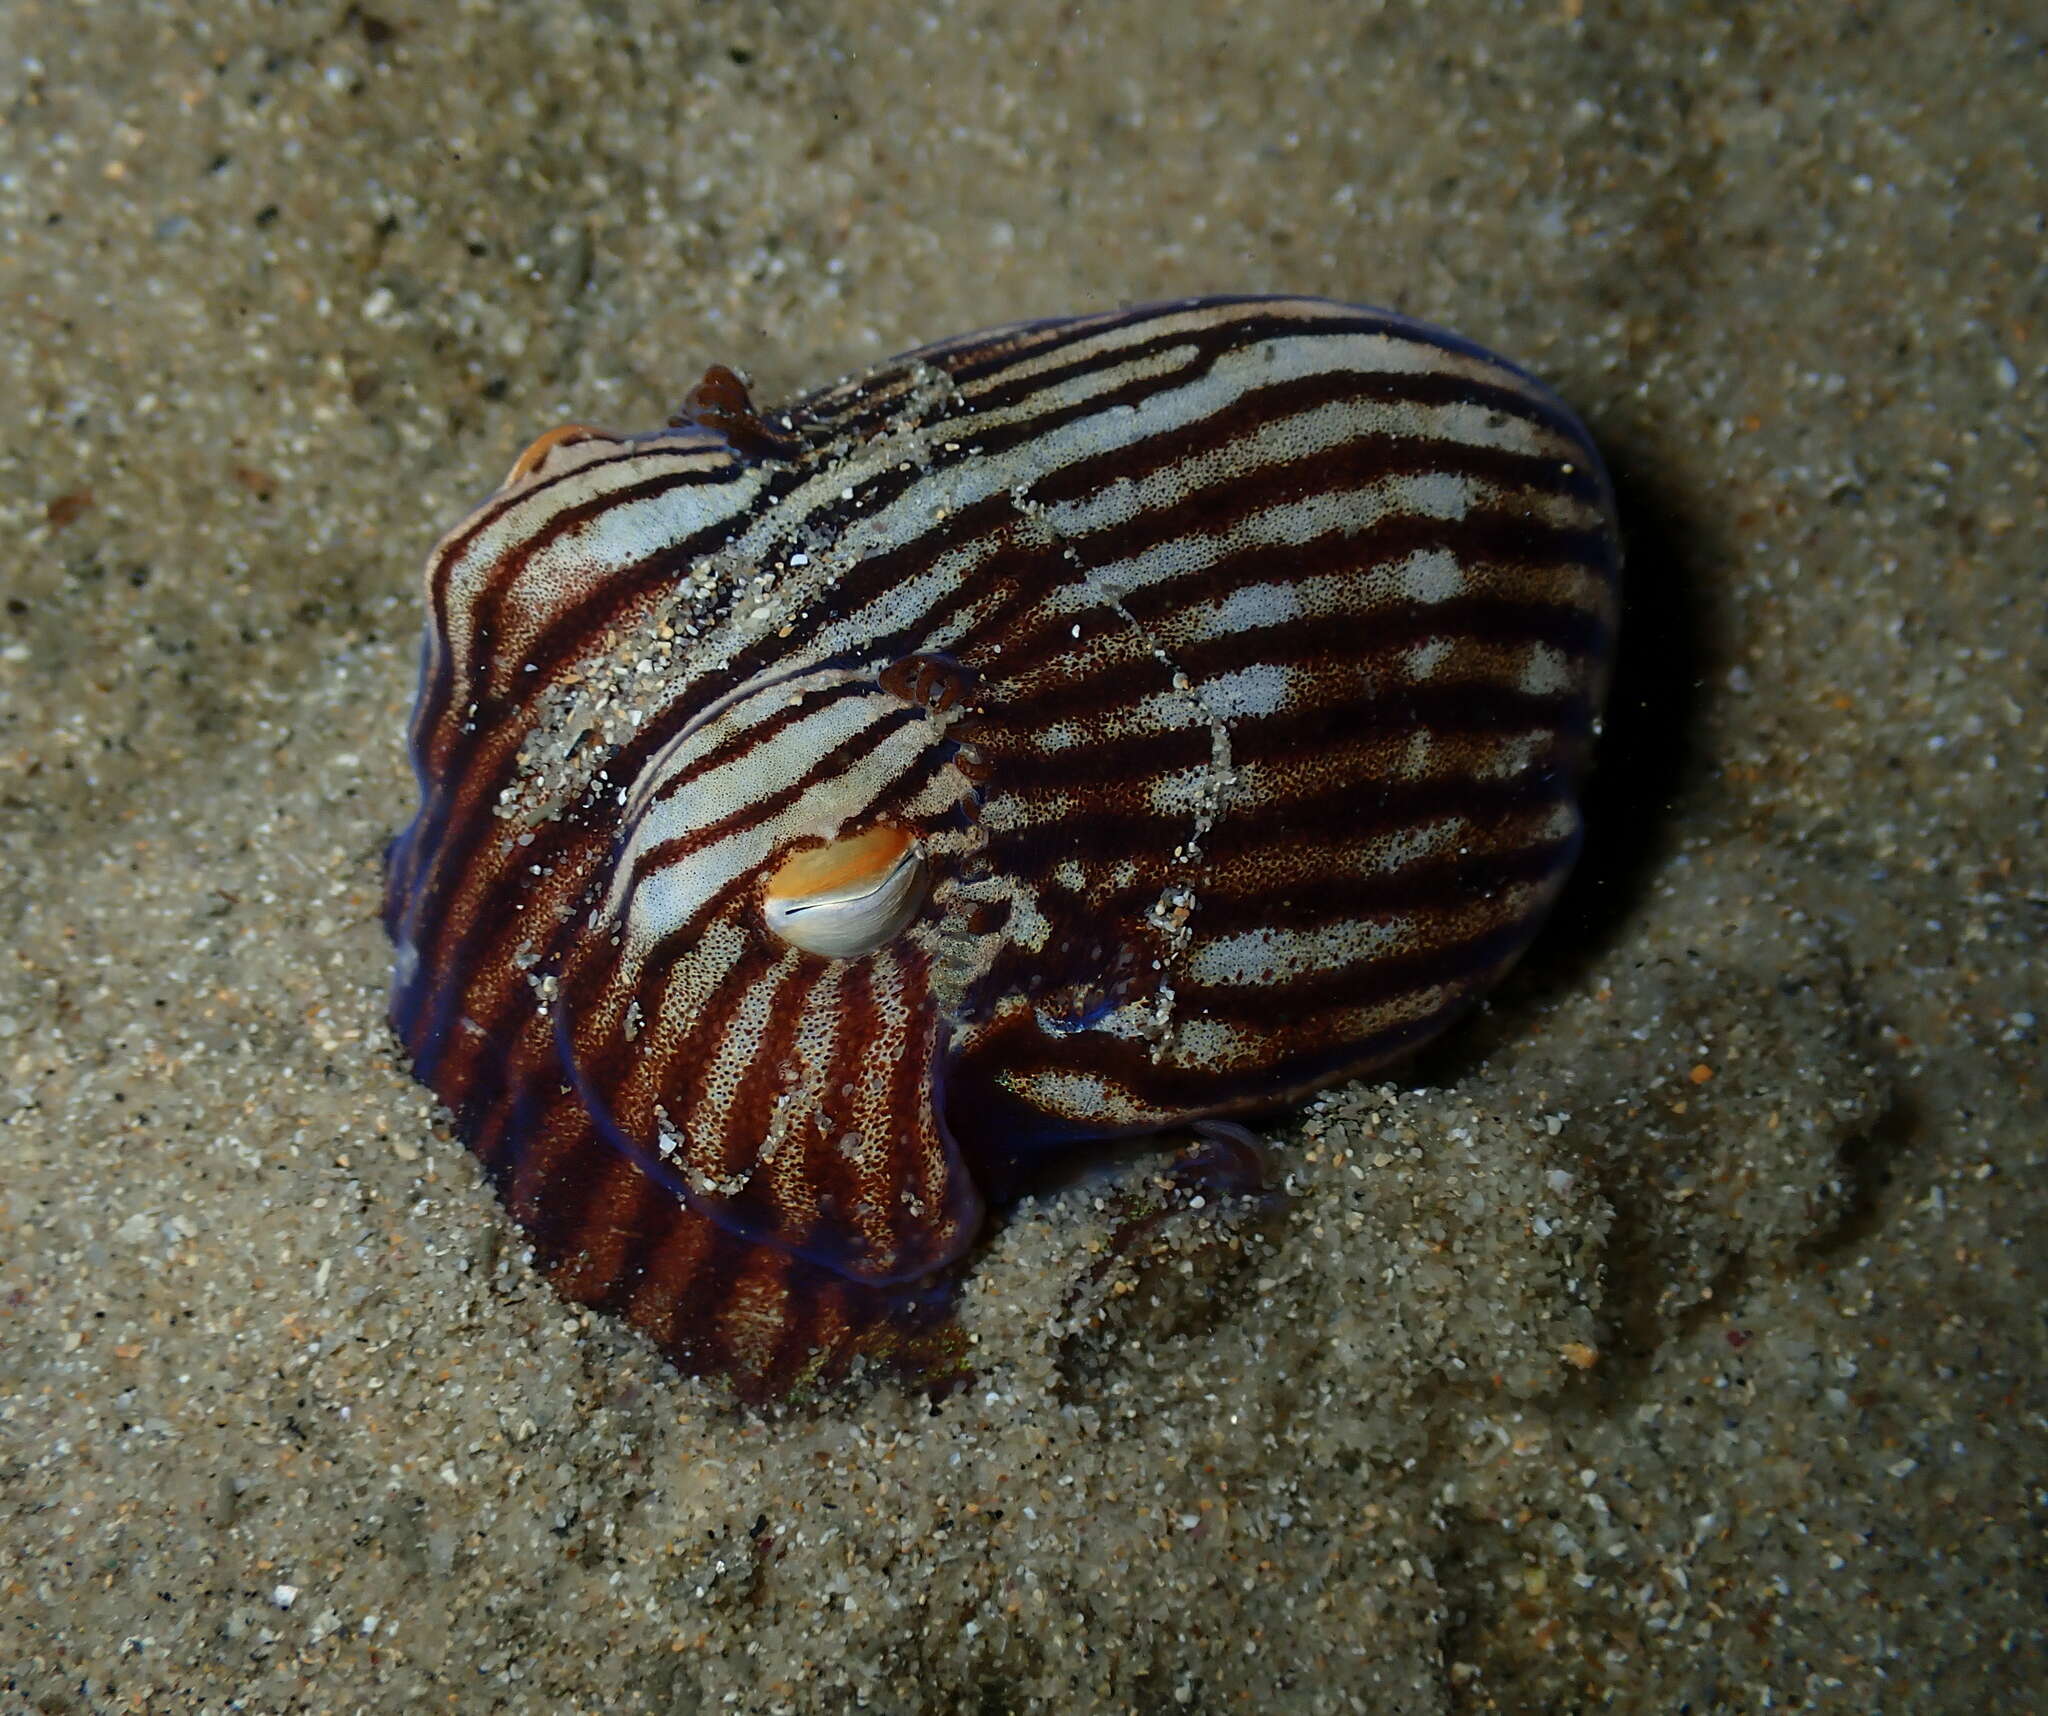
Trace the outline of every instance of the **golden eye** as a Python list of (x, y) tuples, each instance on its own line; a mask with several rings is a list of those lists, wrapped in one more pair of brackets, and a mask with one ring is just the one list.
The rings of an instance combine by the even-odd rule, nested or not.
[(764, 892), (763, 913), (768, 930), (794, 947), (828, 957), (847, 958), (871, 952), (897, 936), (923, 903), (925, 867), (909, 831), (888, 825), (877, 827), (792, 854), (770, 875)]
[(585, 425), (572, 423), (561, 425), (546, 432), (531, 443), (518, 457), (500, 486), (501, 490), (510, 487), (536, 473), (555, 449), (587, 440), (608, 438), (603, 432)]

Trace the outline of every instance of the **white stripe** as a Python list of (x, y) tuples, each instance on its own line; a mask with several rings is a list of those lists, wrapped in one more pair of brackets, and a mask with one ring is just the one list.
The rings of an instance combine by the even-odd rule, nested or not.
[[(1176, 729), (1209, 721), (1269, 715), (1285, 707), (1294, 688), (1290, 668), (1278, 663), (1254, 663), (1236, 671), (1194, 684), (1189, 690), (1166, 690), (1144, 698), (1131, 712), (1139, 724), (1135, 732)], [(1121, 719), (1117, 725), (1120, 735), (1126, 730)]]
[[(765, 474), (750, 471), (729, 482), (686, 483), (654, 499), (605, 505), (588, 523), (546, 544), (497, 595), (498, 626), (490, 641), (490, 662), (499, 678), (516, 685), (525, 652), (563, 608), (599, 589), (625, 565), (635, 563), (690, 535), (726, 525), (751, 507), (766, 484)], [(487, 664), (471, 660), (473, 617), (504, 557), (544, 533), (560, 515), (656, 477), (728, 465), (730, 455), (648, 453), (591, 466), (510, 505), (448, 564), (445, 583), (448, 647), (459, 674), (466, 680)]]
[[(802, 837), (829, 841), (915, 766), (930, 742), (929, 730), (918, 720), (899, 727), (837, 774), (809, 786), (793, 804), (773, 818), (750, 821), (723, 838), (680, 859), (645, 869), (646, 856), (661, 844), (732, 816), (809, 774), (820, 757), (840, 743), (873, 728), (877, 704), (894, 705), (894, 700), (878, 694), (840, 696), (790, 727), (748, 747), (732, 761), (704, 773), (644, 813), (632, 831), (614, 869), (602, 916), (615, 920), (630, 886), (623, 956), (628, 966), (701, 913), (707, 904), (744, 877), (762, 873), (777, 850)], [(649, 797), (663, 782), (649, 782)]]
[(1359, 964), (1414, 938), (1417, 926), (1414, 920), (1400, 916), (1384, 920), (1346, 920), (1305, 931), (1261, 927), (1238, 934), (1197, 942), (1187, 968), (1193, 980), (1210, 985), (1258, 986), (1316, 972)]
[(1014, 1075), (1009, 1086), (1026, 1104), (1050, 1115), (1060, 1116), (1084, 1123), (1115, 1127), (1145, 1124), (1152, 1118), (1151, 1111), (1138, 1104), (1124, 1087), (1112, 1084), (1093, 1074), (1055, 1070), (1031, 1070)]
[(1168, 1042), (1170, 1064), (1222, 1071), (1237, 1069), (1274, 1052), (1269, 1033), (1221, 1020), (1196, 1017), (1178, 1018)]
[(1368, 401), (1330, 401), (1300, 413), (1261, 423), (1252, 432), (1199, 450), (1136, 479), (1118, 479), (1082, 499), (1046, 507), (1048, 518), (1063, 534), (1079, 535), (1117, 525), (1150, 511), (1171, 507), (1207, 486), (1353, 443), (1375, 441), (1380, 437), (1502, 447), (1515, 451), (1563, 450), (1563, 442), (1541, 426), (1511, 415), (1492, 427), (1471, 407)]
[(1432, 639), (1408, 651), (1405, 662), (1407, 672), (1412, 679), (1420, 681), (1429, 679), (1450, 654), (1453, 648), (1451, 640), (1439, 637)]
[[(806, 694), (864, 684), (870, 676), (851, 670), (831, 670), (791, 675), (775, 670), (747, 683), (738, 691), (702, 709), (644, 764), (623, 807), (621, 822), (632, 825), (668, 780), (698, 764), (711, 751), (739, 734), (748, 732), (797, 704)], [(798, 722), (784, 740), (800, 743), (792, 737), (804, 726)], [(820, 709), (836, 706), (842, 700), (836, 698)]]
[(1107, 563), (1052, 594), (1045, 606), (1049, 613), (1073, 612), (1206, 571), (1227, 555), (1255, 548), (1296, 547), (1332, 534), (1356, 534), (1389, 517), (1419, 514), (1438, 516), (1459, 497), (1451, 484), (1465, 481), (1433, 474), (1385, 479), (1366, 488), (1322, 493), (1284, 503), (1244, 516), (1223, 533), (1196, 533), (1162, 542), (1126, 559)]
[(1518, 681), (1521, 690), (1531, 696), (1553, 695), (1569, 689), (1574, 681), (1570, 662), (1562, 651), (1551, 645), (1536, 644), (1528, 646)]
[(643, 1053), (657, 1058), (673, 1052), (677, 1038), (688, 1035), (687, 1026), (707, 1007), (754, 941), (740, 922), (730, 916), (712, 920), (673, 967), (656, 1005), (645, 1009), (650, 1016), (643, 1031)]
[[(1261, 304), (1212, 304), (1164, 314), (1051, 347), (975, 383), (973, 391), (991, 390), (1037, 373), (1181, 332), (1203, 334), (1250, 319), (1299, 319), (1303, 332), (1225, 350), (1217, 365), (1264, 365), (1254, 386), (1341, 370), (1389, 374), (1442, 374), (1504, 389), (1543, 407), (1553, 405), (1549, 392), (1495, 358), (1451, 352), (1401, 330), (1423, 326), (1393, 313), (1314, 300), (1292, 300)], [(1314, 324), (1359, 314), (1381, 318), (1391, 325), (1387, 332), (1334, 332)], [(988, 422), (994, 413), (976, 418)]]
[[(761, 1140), (742, 1132), (735, 1138), (730, 1112), (741, 1083), (754, 1062), (756, 1046), (765, 1031), (780, 984), (802, 957), (793, 949), (748, 987), (702, 1074), (701, 1096), (683, 1125), (689, 1148), (684, 1164), (701, 1194), (713, 1190), (696, 1176), (708, 1175), (721, 1179), (751, 1174)], [(726, 1186), (716, 1189), (730, 1196), (737, 1188)]]
[[(1388, 335), (1310, 335), (1227, 351), (1207, 373), (1148, 397), (1143, 409), (1113, 408), (1083, 417), (1003, 451), (949, 464), (844, 531), (838, 551), (846, 558), (893, 551), (927, 533), (938, 510), (956, 512), (1002, 491), (1017, 490), (1062, 470), (1211, 418), (1253, 388), (1335, 371), (1457, 374), (1511, 388), (1535, 399), (1545, 395), (1503, 368)], [(963, 424), (940, 422), (880, 437), (781, 501), (754, 529), (781, 538), (802, 525), (813, 512), (907, 459), (926, 457), (944, 440), (981, 433), (1071, 407), (1141, 374), (1168, 371), (1188, 354), (1170, 347), (1124, 370), (1086, 369), (1023, 399), (1015, 407), (978, 414)], [(1287, 421), (1319, 421), (1316, 433), (1334, 436), (1347, 424), (1353, 436), (1367, 407), (1327, 407)], [(1540, 439), (1568, 454), (1574, 449), (1545, 430)], [(1045, 355), (1070, 363), (1077, 354), (1070, 345)], [(1143, 323), (1145, 337), (1156, 338), (1162, 323)], [(737, 543), (741, 554), (766, 543)]]

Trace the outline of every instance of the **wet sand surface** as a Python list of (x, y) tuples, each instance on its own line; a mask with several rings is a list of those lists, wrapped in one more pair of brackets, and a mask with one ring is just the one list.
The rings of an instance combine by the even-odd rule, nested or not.
[[(2044, 385), (2042, 40), (2025, 7), (1393, 6), (472, 6), (15, 3), (3, 30), (0, 791), (7, 941), (0, 1009), (0, 1709), (42, 1712), (2025, 1711), (2044, 1692), (2042, 1226)], [(425, 549), (551, 423), (658, 424), (708, 362), (741, 365), (772, 400), (918, 342), (1012, 318), (1237, 289), (1321, 292), (1427, 315), (1525, 362), (1583, 412), (1614, 466), (1630, 537), (1630, 606), (1585, 866), (1544, 940), (1486, 1013), (1392, 1082), (1337, 1090), (1271, 1127), (1285, 1200), (1186, 1207), (1113, 1245), (1134, 1164), (1018, 1210), (979, 1254), (962, 1301), (977, 1381), (939, 1404), (880, 1380), (799, 1410), (747, 1411), (554, 1295), (385, 1032), (380, 854), (413, 801), (403, 750)]]

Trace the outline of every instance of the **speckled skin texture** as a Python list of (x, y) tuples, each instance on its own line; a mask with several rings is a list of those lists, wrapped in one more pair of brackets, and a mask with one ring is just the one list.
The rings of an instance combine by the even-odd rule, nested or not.
[[(1131, 6), (1086, 23), (1070, 7), (456, 10), (24, 4), (8, 11), (0, 374), (10, 555), (0, 639), (0, 800), (9, 950), (0, 997), (0, 1703), (32, 1710), (844, 1711), (1359, 1711), (2027, 1709), (2043, 1680), (2038, 1329), (2043, 744), (2040, 51), (2021, 6), (1810, 8)], [(384, 1037), (378, 862), (410, 796), (398, 742), (414, 675), (417, 560), (547, 421), (659, 422), (709, 361), (745, 366), (766, 398), (960, 328), (1196, 291), (1267, 288), (1388, 302), (1515, 354), (1580, 409), (1615, 468), (1634, 575), (1587, 860), (1550, 931), (1475, 1027), (1386, 1087), (1340, 1090), (1275, 1133), (1276, 1201), (1149, 1194), (1147, 1159), (1023, 1208), (985, 1253), (961, 1309), (980, 1381), (937, 1409), (886, 1384), (793, 1417), (739, 1412), (615, 1328), (566, 1313)]]

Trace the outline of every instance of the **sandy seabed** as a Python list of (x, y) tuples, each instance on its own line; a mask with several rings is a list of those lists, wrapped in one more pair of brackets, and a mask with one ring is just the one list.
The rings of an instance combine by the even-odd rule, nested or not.
[[(0, 615), (0, 819), (8, 941), (0, 1008), (0, 1711), (1045, 1712), (2025, 1711), (2048, 1699), (2041, 1303), (2044, 720), (2044, 52), (2025, 5), (1043, 5), (15, 4), (0, 18), (4, 615)], [(978, 1380), (939, 1405), (880, 1381), (803, 1411), (747, 1412), (553, 1295), (385, 1034), (379, 859), (412, 799), (402, 751), (424, 551), (535, 432), (565, 418), (651, 427), (710, 361), (743, 365), (769, 400), (925, 339), (1009, 319), (1224, 289), (1322, 292), (1428, 315), (1528, 363), (1583, 412), (1614, 465), (1630, 539), (1630, 606), (1585, 866), (1546, 938), (1486, 1013), (1392, 1083), (1336, 1090), (1272, 1128), (1288, 1196), (1277, 1208), (1189, 1208), (1117, 1251), (1113, 1184), (1024, 1205), (986, 1244), (962, 1301)]]

